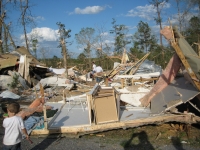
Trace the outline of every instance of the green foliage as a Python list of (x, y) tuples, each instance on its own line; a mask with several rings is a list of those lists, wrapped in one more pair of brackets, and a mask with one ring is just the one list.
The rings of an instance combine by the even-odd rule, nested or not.
[(191, 18), (189, 22), (189, 26), (185, 32), (184, 31), (185, 38), (186, 36), (186, 39), (191, 46), (192, 44), (193, 49), (197, 52), (198, 52), (198, 45), (194, 44), (195, 43), (199, 43), (200, 41), (200, 18), (199, 18), (195, 16)]
[(130, 44), (130, 40), (127, 39), (128, 28), (124, 25), (120, 25), (116, 24), (116, 21), (113, 17), (112, 26), (113, 24), (112, 28), (114, 29), (110, 30), (111, 35), (112, 34), (114, 34), (115, 38), (115, 40), (114, 47), (115, 45), (114, 52), (117, 54), (122, 54), (123, 50), (123, 48), (125, 48), (127, 44)]
[[(140, 59), (146, 54), (144, 53), (140, 50), (138, 49), (136, 43), (133, 48), (130, 48), (130, 53), (136, 57), (134, 58)], [(132, 61), (136, 61), (136, 59), (135, 59)]]
[(133, 38), (134, 48), (136, 48), (145, 53), (149, 52), (150, 51), (155, 48), (157, 44), (157, 40), (155, 36), (156, 35), (153, 35), (149, 26), (148, 23), (143, 23), (145, 22), (141, 21), (138, 24), (137, 29), (138, 29), (136, 33), (134, 34)]
[(36, 59), (37, 57), (37, 52), (36, 54), (38, 41), (37, 39), (33, 39), (32, 41), (32, 45), (35, 57)]
[(13, 77), (13, 79), (11, 83), (7, 85), (9, 86), (9, 87), (13, 89), (16, 88), (19, 83), (18, 78), (20, 77), (18, 75), (14, 74)]
[(63, 43), (61, 43), (62, 40), (63, 42), (63, 40), (68, 44), (70, 45), (72, 43), (67, 41), (67, 43), (65, 40), (70, 38), (71, 37), (70, 32), (71, 34), (71, 29), (66, 30), (65, 27), (65, 25), (60, 22), (55, 23), (58, 25), (59, 29), (58, 33), (60, 34), (60, 38), (60, 43), (58, 47), (62, 47), (62, 44), (65, 44)]
[(174, 52), (174, 50), (169, 47), (164, 47), (157, 44), (157, 40), (153, 34), (152, 35), (151, 30), (148, 24), (141, 21), (140, 21), (137, 27), (138, 27), (138, 31), (134, 34), (133, 41), (134, 44), (130, 51), (132, 55), (136, 56), (136, 58), (140, 59), (146, 54), (144, 53), (150, 52), (150, 54), (147, 59), (148, 59), (155, 62), (157, 64), (161, 66), (163, 67), (161, 68), (165, 68), (168, 62), (172, 56)]
[(82, 62), (84, 62), (86, 58), (85, 54), (84, 53), (80, 53), (77, 59), (81, 61)]
[(153, 50), (149, 51), (151, 52), (148, 58), (150, 60), (156, 62), (154, 63), (159, 65), (164, 69), (169, 61), (173, 55), (174, 53), (174, 49), (173, 49), (170, 47), (162, 47), (158, 45), (157, 44), (157, 48), (156, 46)]

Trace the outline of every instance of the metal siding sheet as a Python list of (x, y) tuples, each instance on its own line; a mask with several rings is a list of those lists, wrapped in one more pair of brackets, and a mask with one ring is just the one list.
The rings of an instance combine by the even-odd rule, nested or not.
[(156, 95), (154, 97), (151, 102), (151, 109), (152, 113), (161, 113), (161, 112), (166, 110), (168, 106), (175, 106), (181, 104), (179, 103), (184, 103), (189, 100), (190, 100), (196, 96), (200, 93), (196, 88), (183, 77), (176, 79), (166, 87), (166, 88)]

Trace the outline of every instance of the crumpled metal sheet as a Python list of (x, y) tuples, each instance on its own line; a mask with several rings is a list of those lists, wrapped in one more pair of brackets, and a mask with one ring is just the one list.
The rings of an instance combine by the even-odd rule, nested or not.
[(177, 78), (170, 83), (167, 87), (162, 90), (162, 91), (155, 95), (151, 101), (151, 109), (152, 113), (160, 113), (164, 111), (168, 110), (171, 108), (186, 102), (192, 99), (200, 93), (192, 84), (183, 77), (179, 77), (181, 78)]

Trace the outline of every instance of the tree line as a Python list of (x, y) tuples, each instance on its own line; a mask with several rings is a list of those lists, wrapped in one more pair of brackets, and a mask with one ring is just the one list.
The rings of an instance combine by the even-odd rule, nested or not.
[[(128, 27), (124, 24), (118, 24), (116, 19), (114, 17), (111, 21), (112, 28), (110, 30), (106, 30), (104, 24), (93, 27), (82, 28), (79, 33), (75, 34), (75, 39), (79, 47), (84, 47), (83, 52), (75, 59), (71, 57), (69, 46), (73, 42), (70, 42), (71, 35), (71, 29), (66, 29), (65, 24), (58, 22), (57, 23), (59, 34), (59, 41), (58, 45), (61, 49), (63, 58), (61, 59), (55, 56), (52, 58), (45, 58), (45, 49), (43, 49), (44, 56), (43, 59), (47, 65), (56, 67), (56, 64), (61, 61), (64, 68), (69, 68), (69, 66), (78, 65), (83, 69), (91, 68), (92, 62), (93, 60), (99, 65), (108, 70), (112, 68), (115, 61), (120, 61), (120, 59), (112, 59), (110, 56), (121, 57), (124, 49), (125, 48), (130, 55), (132, 61), (142, 58), (146, 53), (151, 52), (151, 53), (148, 59), (155, 61), (155, 63), (160, 65), (164, 68), (166, 64), (175, 51), (167, 44), (163, 40), (162, 35), (156, 36), (149, 25), (148, 22), (140, 21), (138, 23), (136, 32), (130, 35)], [(176, 20), (176, 24), (183, 35), (196, 52), (199, 53), (200, 45), (200, 0), (150, 0), (149, 3), (153, 6), (156, 11), (156, 15), (154, 18), (155, 23), (159, 28), (160, 31), (163, 27), (163, 23), (167, 22), (165, 14), (163, 14), (163, 10), (169, 3), (175, 7), (177, 15), (171, 19)], [(25, 47), (37, 58), (37, 54), (39, 42), (38, 37), (34, 35), (27, 37), (27, 28), (31, 26), (32, 28), (36, 27), (33, 15), (30, 13), (33, 5), (31, 0), (0, 0), (0, 20), (1, 18), (0, 27), (0, 54), (2, 54), (11, 51), (12, 49), (16, 49), (16, 45), (13, 39), (11, 30), (12, 22), (7, 23), (6, 21), (9, 16), (7, 16), (6, 8), (8, 5), (19, 11), (19, 15), (18, 22), (23, 31)], [(114, 37), (112, 44), (104, 42), (109, 38), (104, 34), (108, 32)], [(191, 16), (188, 22), (188, 16)]]

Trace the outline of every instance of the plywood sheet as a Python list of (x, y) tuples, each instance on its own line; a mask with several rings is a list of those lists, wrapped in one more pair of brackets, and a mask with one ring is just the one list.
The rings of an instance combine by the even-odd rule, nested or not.
[(97, 98), (94, 100), (95, 110), (96, 120), (97, 124), (102, 123), (117, 121), (118, 121), (117, 109), (116, 105), (116, 101), (114, 96), (109, 96), (107, 97)]

